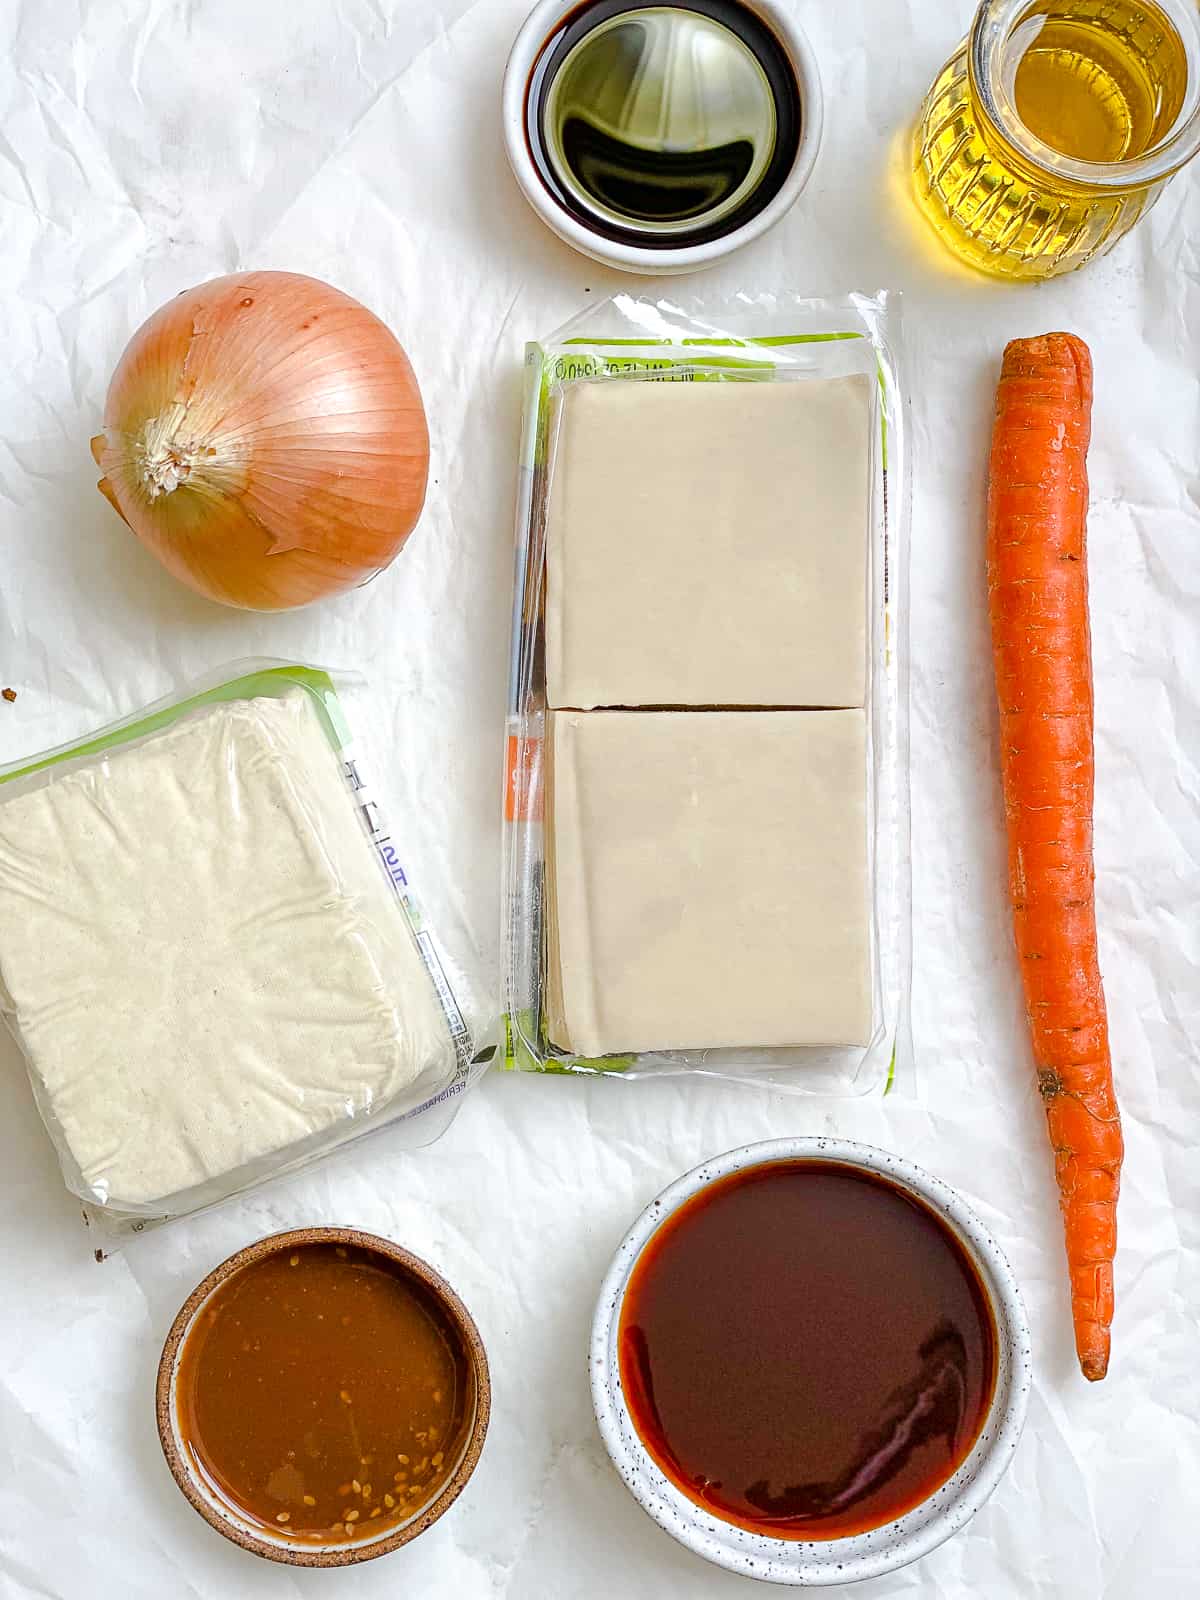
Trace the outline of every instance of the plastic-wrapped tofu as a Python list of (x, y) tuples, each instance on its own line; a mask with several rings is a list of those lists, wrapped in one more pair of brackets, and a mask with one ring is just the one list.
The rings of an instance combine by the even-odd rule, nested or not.
[(594, 1058), (608, 1053), (733, 1047), (749, 1039), (760, 1045), (865, 1044), (873, 1030), (868, 879), (866, 724), (861, 710), (809, 712), (551, 712), (546, 861), (547, 1030), (555, 1046)]
[(343, 1137), (359, 1120), (404, 1106), (453, 1077), (457, 1060), (450, 1024), (414, 934), (363, 823), (311, 694), (285, 685), (285, 692), (206, 704), (154, 731), (0, 788), (0, 1001), (26, 1055), (34, 1088), (72, 1187), (95, 1206), (170, 1215), (202, 1203)]
[(504, 1066), (516, 1070), (607, 1074), (622, 1082), (675, 1073), (725, 1077), (803, 1094), (844, 1096), (884, 1089), (911, 1065), (907, 596), (910, 477), (896, 297), (886, 293), (814, 299), (786, 294), (683, 309), (666, 300), (623, 295), (595, 304), (528, 350), (520, 463), (503, 839)]
[(547, 704), (561, 708), (687, 706), (856, 707), (865, 705), (868, 646), (867, 576), (871, 503), (871, 380), (859, 375), (805, 381), (697, 383), (582, 381), (563, 388), (552, 429), (556, 437), (547, 488), (545, 640)]

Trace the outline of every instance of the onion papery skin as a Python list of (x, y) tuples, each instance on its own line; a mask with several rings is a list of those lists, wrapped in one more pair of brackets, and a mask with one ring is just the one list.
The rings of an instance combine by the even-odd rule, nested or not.
[(176, 296), (145, 322), (127, 346), (108, 389), (103, 432), (92, 441), (93, 455), (104, 474), (98, 486), (135, 533), (179, 580), (217, 602), (255, 610), (285, 610), (357, 586), (387, 566), (402, 547), (421, 513), (428, 478), (429, 436), (420, 391), (405, 351), (385, 324), (357, 301), (317, 279), (266, 270), (222, 277)]

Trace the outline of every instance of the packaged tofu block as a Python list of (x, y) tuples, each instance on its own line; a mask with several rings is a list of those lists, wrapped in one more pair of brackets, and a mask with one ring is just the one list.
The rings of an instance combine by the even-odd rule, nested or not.
[(866, 1095), (911, 1078), (907, 602), (910, 489), (897, 296), (883, 292), (822, 299), (742, 295), (717, 308), (617, 295), (528, 348), (516, 524), (516, 561), (504, 794), (502, 909), (505, 1067), (516, 1070), (600, 1074), (625, 1082), (672, 1073), (730, 1077), (797, 1094)]
[(676, 383), (583, 379), (563, 386), (550, 420), (546, 524), (546, 695), (552, 707), (643, 706), (860, 707), (865, 704), (868, 620), (867, 588), (874, 381), (864, 373), (840, 377)]
[(867, 859), (866, 727), (862, 710), (803, 712), (550, 712), (546, 826), (547, 1032), (553, 1044), (591, 1058), (617, 1052), (793, 1045), (866, 1046), (873, 1030)]
[(0, 1006), (27, 1059), (31, 1080), (72, 1189), (107, 1219), (164, 1219), (208, 1202), (437, 1096), (461, 1077), (471, 1051), (462, 1020), (429, 937), (415, 926), (380, 855), (378, 815), (364, 810), (360, 763), (347, 757), (333, 684), (312, 669), (284, 667), (252, 673), (0, 782)]

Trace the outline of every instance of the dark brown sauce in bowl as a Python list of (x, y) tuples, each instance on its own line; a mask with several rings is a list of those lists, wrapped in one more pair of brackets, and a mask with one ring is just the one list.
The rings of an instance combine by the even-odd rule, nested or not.
[(194, 1506), (221, 1532), (257, 1553), (306, 1565), (338, 1564), (397, 1547), (442, 1513), (469, 1476), (480, 1453), (490, 1405), (486, 1358), (468, 1312), (432, 1269), (389, 1242), (348, 1230), (318, 1229), (261, 1241), (219, 1267), (184, 1306), (168, 1340), (159, 1374), (159, 1431), (171, 1470)]
[[(794, 69), (782, 44), (760, 12), (738, 0), (582, 0), (561, 17), (536, 56), (526, 88), (524, 112), (526, 149), (544, 187), (564, 212), (600, 237), (641, 248), (669, 251), (707, 243), (730, 235), (760, 214), (783, 188), (798, 153), (806, 115)], [(712, 98), (711, 110), (695, 119), (689, 142), (677, 148), (670, 138), (638, 139), (611, 125), (604, 106), (577, 106), (556, 132), (548, 124), (553, 85), (574, 51), (604, 24), (624, 21), (618, 55), (630, 63), (625, 109), (667, 70), (682, 73), (677, 85), (664, 90), (664, 106), (675, 109), (706, 91)], [(708, 19), (737, 40), (756, 62), (769, 92), (774, 124), (767, 164), (758, 181), (733, 209), (712, 220), (721, 203), (737, 193), (755, 163), (755, 148), (744, 136), (710, 146), (707, 134), (731, 95), (728, 71), (716, 66), (712, 83), (693, 75), (708, 52), (660, 55), (645, 43), (640, 19), (646, 13), (678, 12)], [(594, 74), (592, 86), (602, 98), (612, 89), (611, 72)], [(653, 230), (665, 224), (674, 230), (661, 235)], [(559, 157), (573, 181), (565, 181)]]
[(624, 1398), (638, 1435), (663, 1474), (694, 1503), (727, 1523), (773, 1539), (831, 1539), (863, 1533), (896, 1519), (928, 1499), (964, 1462), (984, 1426), (996, 1382), (999, 1343), (988, 1297), (969, 1253), (944, 1221), (906, 1189), (864, 1169), (820, 1159), (768, 1162), (731, 1174), (693, 1195), (658, 1228), (634, 1264), (619, 1317), (618, 1356)]

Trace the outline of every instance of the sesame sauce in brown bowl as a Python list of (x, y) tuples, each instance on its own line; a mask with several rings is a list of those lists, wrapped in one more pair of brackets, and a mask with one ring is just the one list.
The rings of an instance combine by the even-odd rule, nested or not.
[(313, 1228), (271, 1236), (236, 1253), (199, 1284), (172, 1324), (160, 1361), (156, 1396), (159, 1437), (172, 1475), (192, 1506), (224, 1537), (266, 1559), (302, 1566), (344, 1566), (379, 1556), (410, 1542), (443, 1514), (462, 1490), (479, 1459), (490, 1413), (490, 1382), (486, 1356), (476, 1325), (454, 1291), (430, 1266), (388, 1240), (346, 1228)]

